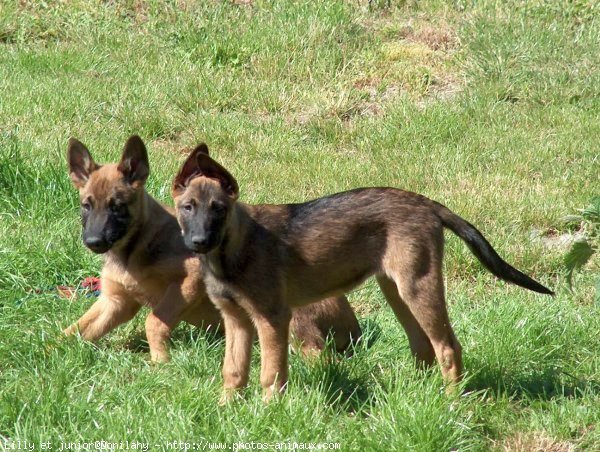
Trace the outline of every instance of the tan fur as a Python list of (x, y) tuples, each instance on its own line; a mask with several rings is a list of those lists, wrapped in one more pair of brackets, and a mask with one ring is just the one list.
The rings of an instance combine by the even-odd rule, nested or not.
[[(241, 316), (248, 315), (257, 328), (261, 350), (261, 383), (267, 399), (284, 389), (287, 379), (287, 341), (292, 308), (309, 304), (325, 296), (336, 296), (357, 286), (370, 276), (375, 276), (389, 304), (406, 332), (413, 355), (420, 365), (429, 366), (437, 359), (445, 379), (454, 388), (462, 376), (462, 349), (451, 327), (445, 302), (442, 266), (444, 240), (443, 228), (448, 227), (461, 237), (485, 266), (497, 276), (532, 290), (548, 294), (552, 292), (502, 260), (483, 236), (474, 227), (442, 205), (417, 194), (391, 188), (369, 188), (352, 190), (301, 204), (279, 205), (250, 205), (238, 202), (238, 184), (230, 173), (208, 156), (205, 144), (192, 152), (174, 180), (173, 189), (177, 215), (186, 245), (200, 254), (205, 267), (204, 280), (209, 296), (232, 327), (226, 330), (226, 341), (232, 352), (224, 361), (224, 376), (234, 371), (238, 378), (224, 381), (227, 391), (246, 385), (249, 365), (248, 346), (233, 329)], [(241, 355), (245, 357), (242, 363), (234, 363), (231, 357)]]
[[(173, 210), (160, 204), (147, 193), (139, 181), (132, 183), (126, 180), (118, 164), (95, 165), (82, 144), (73, 140), (69, 147), (69, 157), (72, 162), (71, 176), (83, 202), (91, 202), (98, 211), (106, 209), (111, 200), (117, 198), (126, 203), (131, 220), (126, 234), (105, 253), (101, 277), (102, 290), (99, 298), (79, 320), (64, 331), (69, 335), (78, 333), (87, 340), (97, 340), (118, 326), (132, 319), (143, 305), (150, 309), (145, 326), (152, 361), (163, 362), (169, 360), (168, 343), (172, 331), (181, 320), (203, 328), (223, 330), (221, 314), (207, 298), (201, 262), (184, 244)], [(293, 316), (297, 320), (294, 332), (301, 342), (302, 349), (307, 355), (323, 349), (326, 334), (333, 333), (338, 348), (344, 349), (361, 334), (358, 323), (345, 297), (340, 295), (317, 304), (320, 310), (297, 309)], [(243, 350), (235, 350), (229, 345), (226, 351), (227, 361), (246, 368), (254, 329), (248, 317), (238, 313), (234, 324), (226, 320), (223, 326), (248, 347)], [(224, 378), (233, 386), (245, 385), (243, 371), (235, 371), (235, 367)], [(81, 167), (92, 169), (89, 173)]]

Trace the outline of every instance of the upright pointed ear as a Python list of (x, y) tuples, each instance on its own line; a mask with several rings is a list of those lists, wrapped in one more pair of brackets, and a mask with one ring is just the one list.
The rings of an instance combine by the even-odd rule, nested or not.
[(209, 155), (209, 149), (206, 143), (202, 143), (200, 144), (195, 147), (194, 152), (201, 153), (207, 155)]
[(75, 138), (69, 138), (68, 145), (67, 157), (69, 168), (69, 174), (73, 184), (76, 188), (81, 189), (87, 182), (92, 172), (99, 168), (99, 167), (94, 161), (89, 151), (86, 146)]
[(200, 169), (198, 163), (197, 156), (200, 154), (204, 154), (208, 155), (208, 147), (205, 143), (201, 143), (193, 149), (175, 177), (172, 184), (172, 195), (174, 198), (182, 194), (193, 177), (200, 175)]
[(131, 185), (135, 188), (144, 185), (149, 175), (149, 162), (146, 148), (143, 142), (139, 136), (133, 135), (126, 142), (121, 159), (118, 165), (118, 169), (124, 176), (129, 183)]
[(200, 173), (204, 176), (209, 178), (216, 179), (220, 184), (223, 189), (233, 200), (237, 200), (239, 196), (239, 187), (235, 178), (223, 167), (206, 154), (200, 153), (197, 156), (198, 165), (200, 169)]

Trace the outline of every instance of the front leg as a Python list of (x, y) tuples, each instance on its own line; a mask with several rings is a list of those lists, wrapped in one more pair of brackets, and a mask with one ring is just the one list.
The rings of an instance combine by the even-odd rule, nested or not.
[(224, 391), (220, 403), (223, 404), (232, 399), (238, 391), (246, 386), (248, 382), (253, 339), (254, 337), (254, 328), (252, 323), (246, 312), (238, 306), (228, 301), (225, 301), (219, 304), (224, 323), (226, 346), (222, 373), (224, 381)]
[(284, 305), (279, 305), (275, 311), (266, 312), (257, 312), (253, 313), (253, 319), (255, 323), (258, 334), (261, 352), (261, 373), (260, 380), (263, 391), (263, 399), (268, 402), (273, 396), (284, 391), (288, 380), (288, 352), (289, 328), (291, 317), (291, 312), (290, 308)]
[(168, 362), (170, 358), (169, 355), (169, 342), (172, 330), (177, 326), (181, 319), (183, 313), (188, 304), (186, 300), (185, 292), (180, 284), (171, 284), (168, 288), (158, 304), (153, 307), (145, 322), (146, 335), (150, 349), (151, 358), (152, 362)]
[(79, 333), (85, 340), (94, 341), (102, 337), (118, 326), (132, 319), (137, 313), (141, 307), (135, 300), (130, 297), (118, 284), (108, 281), (103, 280), (102, 285), (103, 289), (99, 298), (79, 320), (64, 330), (65, 335), (73, 335)]

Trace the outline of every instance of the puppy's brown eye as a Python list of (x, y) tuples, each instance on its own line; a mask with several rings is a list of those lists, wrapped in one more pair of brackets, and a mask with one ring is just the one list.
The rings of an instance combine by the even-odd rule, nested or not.
[(91, 209), (91, 204), (88, 202), (86, 201), (81, 204), (82, 211), (83, 209), (85, 212), (89, 212)]
[(183, 205), (182, 206), (182, 210), (184, 210), (186, 212), (191, 212), (193, 209), (193, 205), (191, 203), (187, 203)]

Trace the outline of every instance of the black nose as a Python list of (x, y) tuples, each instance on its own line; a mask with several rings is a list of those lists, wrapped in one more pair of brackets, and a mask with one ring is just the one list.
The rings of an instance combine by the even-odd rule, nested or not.
[(196, 235), (191, 238), (193, 244), (196, 248), (203, 249), (207, 247), (209, 243), (208, 237)]
[(191, 248), (194, 252), (202, 254), (208, 253), (214, 246), (214, 242), (210, 240), (210, 236), (202, 235), (193, 235), (191, 238)]
[(100, 253), (107, 251), (109, 247), (105, 240), (100, 237), (96, 236), (90, 236), (84, 238), (84, 242), (86, 246), (90, 249), (95, 252)]

